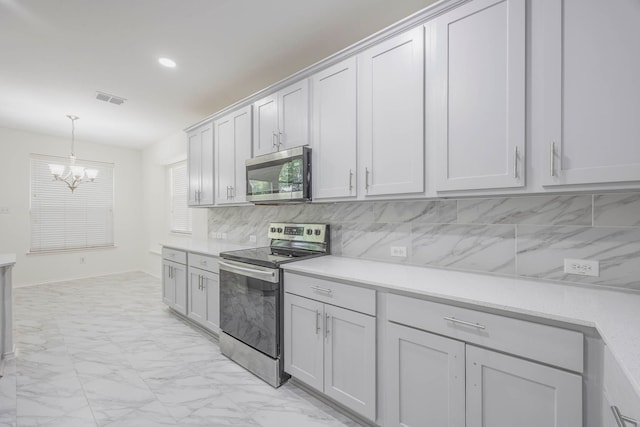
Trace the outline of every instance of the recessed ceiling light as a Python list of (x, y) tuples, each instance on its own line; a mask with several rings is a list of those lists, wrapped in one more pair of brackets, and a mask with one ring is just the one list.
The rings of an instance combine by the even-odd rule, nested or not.
[(158, 59), (158, 62), (163, 66), (169, 68), (175, 68), (176, 66), (176, 62), (169, 58), (163, 57), (162, 57)]

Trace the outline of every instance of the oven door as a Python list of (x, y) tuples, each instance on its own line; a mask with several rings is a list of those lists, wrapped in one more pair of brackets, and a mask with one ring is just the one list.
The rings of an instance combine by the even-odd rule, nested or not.
[(279, 326), (280, 312), (280, 270), (222, 259), (219, 262), (220, 298), (220, 329), (235, 338), (273, 358), (278, 358), (279, 352), (280, 330)]

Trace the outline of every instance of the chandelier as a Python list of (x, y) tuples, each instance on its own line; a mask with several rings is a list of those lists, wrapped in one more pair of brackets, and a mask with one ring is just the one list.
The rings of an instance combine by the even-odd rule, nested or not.
[(71, 151), (68, 171), (66, 171), (66, 166), (57, 164), (49, 164), (49, 169), (55, 180), (64, 182), (72, 192), (82, 183), (88, 181), (93, 182), (96, 178), (98, 174), (98, 170), (94, 169), (87, 169), (82, 166), (75, 165), (76, 158), (74, 153), (75, 127), (75, 120), (79, 119), (79, 117), (72, 115), (65, 116), (70, 119), (72, 124), (71, 143)]

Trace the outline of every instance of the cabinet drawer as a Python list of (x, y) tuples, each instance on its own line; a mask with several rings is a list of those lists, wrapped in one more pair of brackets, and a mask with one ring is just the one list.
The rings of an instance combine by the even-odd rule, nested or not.
[(163, 259), (165, 259), (176, 262), (182, 264), (186, 264), (187, 260), (187, 256), (185, 251), (178, 250), (164, 247), (162, 249), (162, 255)]
[(197, 254), (189, 253), (189, 266), (194, 267), (217, 274), (218, 272), (218, 261), (216, 257)]
[(284, 279), (284, 287), (286, 292), (334, 305), (375, 316), (376, 312), (376, 295), (374, 290), (310, 277), (297, 275), (285, 272)]
[[(612, 354), (608, 346), (605, 346), (604, 350), (603, 373), (603, 386), (604, 390), (603, 400), (603, 425), (616, 425), (614, 415), (612, 410), (612, 406), (616, 406), (621, 415), (633, 419), (640, 424), (640, 396), (638, 396), (629, 380)], [(630, 421), (625, 424), (630, 427), (633, 425)]]
[(583, 337), (582, 333), (540, 324), (434, 302), (391, 294), (388, 298), (387, 312), (389, 321), (403, 324), (468, 342), (495, 349), (577, 372), (583, 373)]

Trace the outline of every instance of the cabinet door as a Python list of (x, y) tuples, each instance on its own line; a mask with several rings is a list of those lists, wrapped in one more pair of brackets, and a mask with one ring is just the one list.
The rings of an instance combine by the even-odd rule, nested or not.
[(279, 131), (278, 140), (278, 151), (309, 144), (309, 81), (305, 79), (277, 92), (278, 94), (278, 115), (279, 119), (278, 124)]
[(386, 426), (427, 427), (433, 426), (446, 427), (465, 427), (465, 343), (400, 325), (387, 322), (387, 343), (385, 352), (386, 399)]
[(251, 142), (252, 129), (251, 106), (247, 106), (214, 122), (216, 154), (216, 205), (246, 202), (246, 182), (245, 161), (251, 157)]
[(440, 111), (426, 120), (436, 126), (437, 166), (437, 190), (458, 190), (519, 187), (524, 186), (525, 122), (525, 61), (526, 45), (525, 0), (475, 0), (444, 14), (427, 25), (435, 32), (434, 60), (437, 71), (434, 76), (427, 76), (427, 96), (441, 97), (437, 104)]
[(175, 310), (184, 315), (188, 314), (187, 313), (187, 271), (185, 266), (180, 264), (176, 264), (173, 268), (173, 277), (175, 285), (175, 303), (173, 307)]
[(200, 134), (202, 143), (201, 147), (201, 192), (199, 196), (199, 205), (212, 205), (214, 202), (214, 142), (213, 123), (209, 123), (202, 129)]
[(358, 73), (358, 110), (359, 142), (362, 154), (359, 174), (365, 195), (374, 196), (424, 192), (424, 139), (423, 135), (424, 99), (424, 31), (422, 26), (376, 45), (359, 56)]
[(640, 180), (640, 144), (637, 139), (640, 134), (640, 57), (637, 53), (640, 36), (640, 8), (635, 1), (604, 2), (596, 0), (559, 0), (543, 2), (544, 26), (542, 33), (544, 47), (544, 89), (544, 129), (541, 143), (545, 185), (605, 183)]
[(163, 302), (169, 306), (173, 307), (175, 303), (175, 282), (173, 278), (173, 272), (172, 267), (169, 263), (163, 262), (162, 266), (163, 270), (162, 284), (163, 288)]
[(314, 199), (354, 197), (356, 193), (356, 163), (357, 121), (356, 58), (354, 57), (321, 71), (312, 78), (313, 104), (313, 134), (312, 143), (313, 149)]
[(199, 202), (198, 198), (201, 186), (201, 177), (202, 173), (201, 164), (201, 142), (199, 130), (194, 130), (188, 134), (188, 206), (197, 206)]
[(192, 268), (189, 268), (188, 288), (187, 297), (188, 302), (187, 305), (187, 316), (198, 323), (203, 324), (204, 322), (206, 310), (206, 293), (203, 287), (203, 278), (200, 270)]
[(323, 350), (324, 315), (323, 304), (316, 301), (285, 293), (284, 304), (284, 334), (285, 358), (284, 363), (285, 371), (297, 379), (322, 392), (323, 388), (324, 357)]
[(472, 346), (466, 346), (467, 402), (467, 427), (537, 427), (544, 426), (567, 427), (582, 427), (582, 380), (580, 376), (543, 365)]
[(370, 316), (330, 305), (325, 305), (325, 357), (324, 390), (325, 394), (358, 413), (371, 420), (376, 421), (376, 338), (375, 317)]
[(235, 185), (235, 159), (234, 126), (234, 119), (233, 114), (230, 114), (214, 122), (216, 155), (216, 204), (218, 205), (232, 202), (232, 199), (229, 188)]
[(278, 123), (277, 94), (273, 94), (262, 99), (254, 103), (254, 110), (253, 127), (254, 125), (253, 152), (254, 156), (267, 154), (277, 150), (279, 134), (278, 133)]
[(220, 316), (219, 297), (219, 279), (218, 274), (207, 272), (202, 272), (203, 282), (203, 288), (206, 294), (206, 308), (204, 322), (205, 327), (215, 333), (219, 333)]

